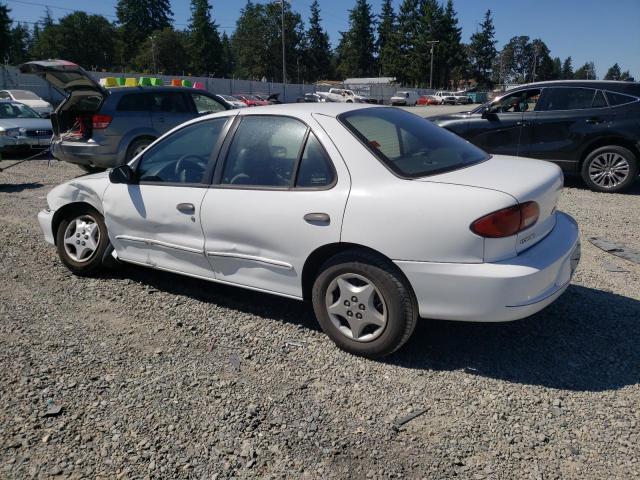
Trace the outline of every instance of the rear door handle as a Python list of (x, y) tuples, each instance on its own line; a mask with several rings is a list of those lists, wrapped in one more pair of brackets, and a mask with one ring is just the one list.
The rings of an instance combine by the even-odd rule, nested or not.
[(304, 215), (303, 219), (308, 223), (315, 225), (326, 225), (330, 224), (330, 216), (325, 213), (309, 213)]
[(186, 214), (191, 214), (195, 213), (195, 206), (191, 203), (178, 203), (176, 207), (178, 211), (179, 211)]

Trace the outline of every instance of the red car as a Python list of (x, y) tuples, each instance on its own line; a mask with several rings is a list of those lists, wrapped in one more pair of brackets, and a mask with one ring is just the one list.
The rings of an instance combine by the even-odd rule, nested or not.
[(439, 100), (434, 97), (430, 95), (424, 95), (420, 96), (417, 102), (417, 105), (424, 105), (422, 106), (429, 105), (438, 105), (440, 104)]
[(245, 94), (234, 94), (233, 96), (235, 97), (247, 105), (248, 107), (269, 105), (267, 101), (262, 100), (257, 97), (253, 95)]

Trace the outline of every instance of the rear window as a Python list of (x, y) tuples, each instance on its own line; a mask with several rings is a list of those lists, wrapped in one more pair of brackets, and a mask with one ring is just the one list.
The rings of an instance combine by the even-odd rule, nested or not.
[(635, 97), (623, 94), (607, 91), (606, 93), (608, 101), (611, 106), (617, 106), (622, 105), (636, 101), (638, 99)]
[(117, 107), (117, 111), (149, 111), (150, 107), (149, 96), (145, 94), (141, 94), (132, 94), (124, 95), (120, 100)]
[(545, 110), (550, 111), (572, 110), (587, 109), (593, 108), (594, 100), (596, 100), (597, 91), (593, 89), (587, 88), (561, 87), (557, 88), (551, 88), (546, 94), (546, 106)]
[(398, 109), (388, 108), (367, 108), (343, 113), (337, 117), (364, 145), (388, 167), (400, 177), (416, 178), (463, 168), (480, 162), (489, 158), (487, 153), (448, 131), (419, 116)]

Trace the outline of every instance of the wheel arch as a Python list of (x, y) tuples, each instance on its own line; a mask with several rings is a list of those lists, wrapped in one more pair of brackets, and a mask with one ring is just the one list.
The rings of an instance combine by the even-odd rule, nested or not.
[(411, 284), (407, 277), (402, 271), (390, 258), (376, 250), (360, 244), (347, 242), (337, 242), (324, 245), (313, 251), (307, 258), (303, 267), (301, 277), (303, 300), (311, 300), (311, 293), (314, 281), (320, 271), (320, 269), (327, 260), (337, 254), (348, 251), (361, 252), (366, 254), (373, 255), (388, 263), (395, 272), (402, 280), (415, 300), (415, 293)]
[(102, 216), (102, 212), (89, 202), (83, 201), (78, 202), (74, 202), (66, 204), (60, 208), (56, 210), (53, 216), (51, 225), (53, 234), (54, 242), (57, 246), (57, 231), (60, 224), (65, 217), (68, 213), (82, 209), (89, 209), (94, 210)]
[(118, 157), (117, 159), (118, 165), (123, 165), (126, 161), (126, 157), (128, 153), (130, 146), (136, 141), (143, 139), (149, 139), (151, 143), (155, 141), (159, 136), (152, 132), (148, 131), (141, 131), (133, 133), (133, 134), (122, 139), (120, 146), (118, 149)]
[(632, 140), (617, 136), (607, 136), (598, 138), (589, 143), (583, 150), (580, 156), (578, 168), (578, 172), (580, 172), (587, 157), (589, 155), (595, 150), (602, 147), (611, 145), (625, 148), (631, 151), (635, 156), (637, 162), (640, 162), (640, 149), (637, 143), (633, 142)]

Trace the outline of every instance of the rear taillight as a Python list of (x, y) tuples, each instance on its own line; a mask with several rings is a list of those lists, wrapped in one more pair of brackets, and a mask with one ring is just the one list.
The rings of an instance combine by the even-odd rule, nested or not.
[(95, 114), (92, 117), (92, 125), (93, 129), (103, 129), (107, 128), (112, 120), (112, 116), (109, 115)]
[(480, 218), (473, 222), (470, 227), (473, 232), (480, 236), (487, 238), (502, 238), (514, 235), (532, 226), (537, 222), (539, 215), (539, 205), (535, 202), (531, 201), (496, 211)]

